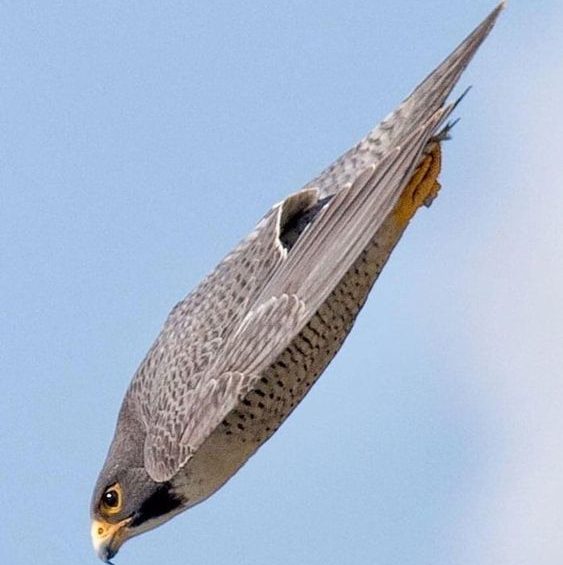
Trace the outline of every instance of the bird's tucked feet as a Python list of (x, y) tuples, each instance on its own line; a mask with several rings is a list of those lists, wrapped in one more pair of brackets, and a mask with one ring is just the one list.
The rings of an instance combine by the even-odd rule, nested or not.
[(418, 208), (423, 205), (430, 206), (442, 185), (437, 181), (441, 168), (441, 150), (440, 143), (448, 137), (442, 137), (441, 132), (430, 140), (423, 153), (419, 165), (415, 170), (409, 182), (404, 189), (394, 209), (393, 214), (397, 222), (402, 226), (406, 225), (414, 215)]

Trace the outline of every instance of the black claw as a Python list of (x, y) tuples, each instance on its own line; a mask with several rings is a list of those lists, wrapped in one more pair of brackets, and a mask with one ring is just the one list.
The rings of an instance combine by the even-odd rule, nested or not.
[(460, 118), (459, 118), (447, 123), (438, 133), (433, 136), (433, 140), (440, 142), (450, 140), (451, 138), (450, 132), (460, 120)]

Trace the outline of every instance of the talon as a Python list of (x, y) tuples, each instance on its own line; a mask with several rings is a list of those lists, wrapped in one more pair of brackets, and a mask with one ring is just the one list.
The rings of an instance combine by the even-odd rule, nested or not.
[(431, 138), (431, 141), (439, 142), (450, 140), (451, 138), (450, 131), (456, 126), (460, 119), (461, 118), (459, 118), (447, 123), (440, 131)]
[(434, 200), (437, 196), (439, 191), (441, 188), (441, 184), (440, 182), (436, 180), (430, 192), (423, 202), (424, 206), (428, 208), (430, 207)]

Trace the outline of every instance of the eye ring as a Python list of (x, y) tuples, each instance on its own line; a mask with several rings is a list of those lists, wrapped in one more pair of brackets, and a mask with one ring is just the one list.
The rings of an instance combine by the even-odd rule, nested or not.
[(101, 501), (100, 505), (103, 511), (107, 515), (113, 515), (119, 513), (123, 507), (123, 499), (122, 490), (119, 484), (116, 483), (107, 488), (103, 493), (101, 497)]

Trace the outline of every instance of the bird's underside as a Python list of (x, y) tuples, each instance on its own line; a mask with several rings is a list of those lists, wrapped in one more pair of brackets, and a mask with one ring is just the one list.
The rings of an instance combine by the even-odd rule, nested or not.
[[(341, 347), (379, 274), (415, 212), (422, 204), (430, 202), (441, 188), (437, 180), (441, 165), (440, 140), (430, 140), (420, 163), (392, 212), (328, 297), (291, 342), (261, 374), (249, 392), (240, 398), (236, 405), (215, 429), (174, 480), (174, 486), (185, 496), (187, 505), (192, 506), (210, 495), (235, 473), (257, 449), (263, 443), (273, 434), (307, 393)], [(312, 214), (305, 208), (295, 216), (291, 228), (298, 232), (314, 220), (317, 209), (314, 205)], [(282, 240), (295, 241), (296, 233), (282, 233)]]
[(504, 4), (499, 5), (405, 101), (377, 127), (304, 188), (273, 207), (250, 234), (170, 314), (162, 330), (135, 375), (123, 401), (114, 438), (94, 492), (92, 507), (94, 544), (102, 560), (110, 560), (124, 540), (157, 525), (208, 497), (227, 481), (274, 432), (301, 401), (341, 347), (380, 272), (416, 211), (424, 204), (429, 205), (438, 193), (443, 141), (447, 139), (451, 124), (445, 123), (456, 104), (445, 102), (467, 65), (492, 28)]

